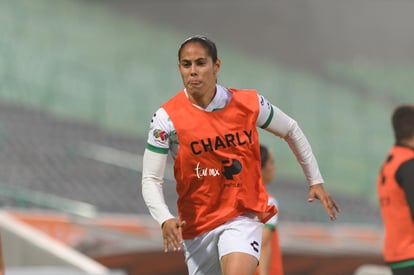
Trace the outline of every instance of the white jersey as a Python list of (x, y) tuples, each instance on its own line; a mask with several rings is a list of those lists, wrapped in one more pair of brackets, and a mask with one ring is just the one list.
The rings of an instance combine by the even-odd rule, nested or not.
[[(166, 112), (163, 108), (159, 108), (152, 118), (148, 135), (147, 146), (143, 156), (142, 190), (143, 196), (151, 214), (161, 225), (166, 220), (174, 217), (170, 212), (165, 202), (163, 195), (162, 188), (166, 166), (168, 151), (174, 159), (178, 151), (179, 143), (173, 123)], [(296, 121), (272, 104), (262, 96), (258, 94), (258, 100), (260, 108), (259, 114), (256, 123), (257, 126), (285, 140), (294, 154), (304, 173), (308, 184), (310, 185), (323, 183), (323, 179), (320, 173), (318, 165), (308, 141)], [(204, 110), (210, 112), (224, 108), (231, 99), (232, 95), (227, 89), (217, 84), (217, 92), (211, 103)]]
[[(169, 150), (174, 159), (178, 150), (178, 140), (174, 126), (166, 111), (161, 107), (156, 112), (152, 118), (147, 143), (150, 150), (160, 153), (168, 153)], [(208, 112), (212, 112), (224, 108), (231, 99), (232, 93), (225, 88), (219, 85), (216, 85), (216, 95), (208, 106), (204, 110)], [(256, 124), (259, 127), (263, 127), (269, 121), (270, 121), (273, 115), (272, 105), (262, 96), (258, 94), (258, 100), (260, 109)], [(196, 108), (202, 108), (196, 105), (195, 104)]]

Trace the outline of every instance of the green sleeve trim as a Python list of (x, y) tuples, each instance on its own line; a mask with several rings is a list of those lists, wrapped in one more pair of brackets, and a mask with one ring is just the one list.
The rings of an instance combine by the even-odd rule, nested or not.
[(152, 145), (147, 143), (146, 148), (147, 149), (153, 152), (158, 153), (164, 154), (168, 154), (168, 149), (164, 148), (162, 148), (156, 147)]
[(414, 266), (414, 259), (410, 259), (412, 260), (403, 261), (395, 263), (390, 263), (389, 265), (391, 269), (396, 269), (403, 268), (407, 267)]
[(275, 231), (276, 227), (275, 225), (271, 224), (265, 224), (264, 226), (272, 230), (273, 231)]
[(271, 106), (271, 111), (267, 120), (266, 121), (260, 128), (264, 129), (268, 127), (273, 118), (274, 114), (273, 106)]

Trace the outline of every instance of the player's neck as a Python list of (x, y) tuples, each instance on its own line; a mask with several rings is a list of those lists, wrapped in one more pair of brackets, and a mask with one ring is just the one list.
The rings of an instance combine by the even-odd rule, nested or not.
[(399, 145), (406, 146), (414, 149), (414, 137), (410, 139), (407, 139), (403, 141), (400, 142)]

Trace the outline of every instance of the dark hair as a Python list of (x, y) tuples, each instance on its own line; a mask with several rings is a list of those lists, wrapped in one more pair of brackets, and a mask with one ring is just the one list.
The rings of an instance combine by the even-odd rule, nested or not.
[(392, 124), (396, 141), (397, 144), (401, 143), (410, 138), (414, 137), (414, 105), (402, 105), (397, 107), (394, 112), (392, 116)]
[(217, 62), (218, 57), (217, 50), (215, 43), (206, 37), (204, 36), (197, 35), (189, 37), (185, 40), (184, 41), (179, 48), (178, 53), (178, 59), (180, 60), (182, 50), (186, 44), (190, 43), (199, 43), (207, 50), (208, 54), (212, 59), (213, 63)]
[(260, 150), (261, 164), (261, 168), (265, 168), (264, 167), (269, 158), (269, 150), (266, 146), (262, 145), (260, 145)]

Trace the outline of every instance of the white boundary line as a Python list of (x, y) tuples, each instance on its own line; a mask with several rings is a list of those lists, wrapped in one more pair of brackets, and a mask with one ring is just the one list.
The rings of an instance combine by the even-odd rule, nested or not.
[[(79, 154), (86, 158), (92, 159), (101, 162), (128, 169), (139, 172), (142, 172), (142, 161), (143, 155), (135, 154), (110, 147), (97, 144), (89, 143), (81, 143), (79, 147)], [(173, 165), (167, 164), (165, 171), (165, 179), (170, 180), (174, 180), (173, 171)]]
[(88, 274), (101, 275), (108, 274), (109, 270), (104, 266), (77, 251), (51, 238), (43, 232), (36, 230), (15, 219), (15, 218), (3, 211), (0, 211), (0, 227), (19, 236), (24, 239), (42, 249), (49, 252), (59, 258), (63, 261), (69, 263), (78, 268), (88, 273)]

